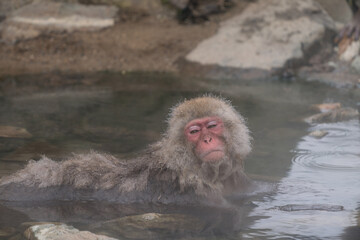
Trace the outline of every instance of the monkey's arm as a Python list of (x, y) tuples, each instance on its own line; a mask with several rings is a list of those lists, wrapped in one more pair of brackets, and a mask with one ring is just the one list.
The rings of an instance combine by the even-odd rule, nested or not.
[(101, 154), (94, 152), (87, 153), (89, 154), (74, 155), (66, 160), (61, 162), (54, 161), (45, 157), (38, 161), (30, 161), (28, 165), (23, 169), (9, 176), (3, 177), (0, 181), (0, 200), (17, 200), (21, 201), (32, 200), (69, 199), (75, 198), (74, 194), (78, 195), (85, 192), (90, 193), (100, 189), (104, 190), (116, 187), (117, 185), (121, 185), (122, 178), (126, 173), (126, 166), (121, 164), (120, 161), (111, 155)]
[(0, 179), (0, 200), (11, 201), (23, 201), (39, 199), (40, 200), (46, 199), (46, 200), (51, 198), (50, 191), (44, 192), (44, 190), (50, 187), (58, 186), (61, 182), (61, 166), (60, 164), (45, 157), (43, 157), (40, 161), (36, 162), (34, 161), (30, 161), (27, 166), (23, 169), (9, 176), (6, 176)]
[(42, 159), (36, 162), (32, 160), (27, 165), (24, 169), (18, 171), (12, 175), (3, 177), (0, 181), (0, 186), (3, 186), (11, 184), (18, 184), (30, 187), (35, 187), (35, 186), (43, 188), (44, 187), (53, 186), (61, 184), (62, 179), (61, 176), (62, 171), (61, 164), (50, 159), (44, 156)]

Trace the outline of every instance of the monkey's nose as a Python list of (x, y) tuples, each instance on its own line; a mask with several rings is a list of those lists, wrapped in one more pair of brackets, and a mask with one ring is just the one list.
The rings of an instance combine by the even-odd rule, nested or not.
[(208, 136), (209, 137), (205, 137), (204, 140), (205, 143), (210, 143), (212, 140), (212, 138)]

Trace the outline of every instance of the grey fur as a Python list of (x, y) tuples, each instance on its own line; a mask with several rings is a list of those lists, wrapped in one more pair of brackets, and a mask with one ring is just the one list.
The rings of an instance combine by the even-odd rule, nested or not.
[[(0, 181), (0, 199), (10, 201), (53, 200), (102, 200), (122, 202), (179, 202), (184, 203), (204, 201), (222, 201), (224, 196), (242, 190), (250, 183), (243, 171), (243, 160), (251, 150), (249, 132), (241, 115), (225, 100), (209, 96), (205, 96), (182, 102), (171, 110), (168, 121), (168, 128), (162, 139), (149, 147), (137, 158), (126, 160), (120, 160), (113, 156), (92, 151), (87, 154), (74, 155), (61, 162), (56, 162), (45, 157), (36, 162), (32, 161), (23, 169), (10, 176), (3, 177)], [(213, 163), (201, 162), (193, 153), (193, 147), (185, 140), (184, 127), (191, 120), (208, 116), (218, 116), (222, 118), (226, 131), (223, 137), (227, 147), (227, 156), (219, 162)]]

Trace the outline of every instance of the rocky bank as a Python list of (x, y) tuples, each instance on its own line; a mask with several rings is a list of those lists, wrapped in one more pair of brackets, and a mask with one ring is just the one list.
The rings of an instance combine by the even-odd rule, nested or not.
[[(176, 10), (164, 1), (122, 0), (18, 0), (14, 1), (7, 0), (0, 2), (0, 30), (1, 34), (0, 51), (0, 76), (54, 72), (77, 73), (85, 73), (103, 71), (125, 72), (130, 71), (156, 71), (179, 72), (216, 78), (229, 77), (239, 79), (251, 79), (275, 76), (288, 76), (299, 75), (306, 79), (332, 82), (340, 85), (359, 86), (358, 73), (360, 69), (357, 58), (360, 46), (351, 49), (352, 55), (346, 59), (339, 57), (333, 40), (342, 23), (349, 20), (349, 9), (344, 2), (332, 0), (332, 4), (319, 0), (294, 1), (290, 0), (260, 0), (254, 1), (234, 0), (234, 6), (221, 14), (208, 16), (209, 20), (192, 24), (188, 22), (180, 24), (176, 17)], [(334, 10), (335, 5), (341, 6)]]

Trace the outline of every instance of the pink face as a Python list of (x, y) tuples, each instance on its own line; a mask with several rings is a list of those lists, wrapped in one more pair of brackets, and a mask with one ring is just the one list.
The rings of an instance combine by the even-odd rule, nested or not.
[(187, 124), (184, 129), (187, 140), (195, 146), (195, 155), (203, 161), (208, 162), (215, 162), (221, 159), (225, 156), (225, 145), (223, 140), (224, 126), (222, 120), (218, 117), (206, 117), (204, 118), (194, 119)]

